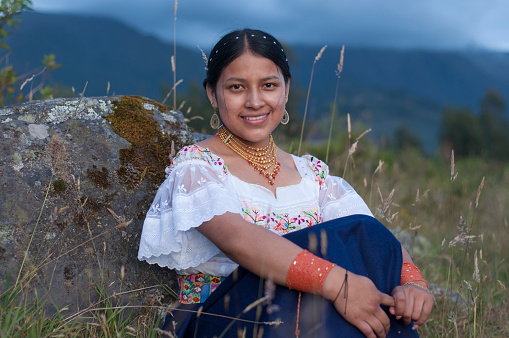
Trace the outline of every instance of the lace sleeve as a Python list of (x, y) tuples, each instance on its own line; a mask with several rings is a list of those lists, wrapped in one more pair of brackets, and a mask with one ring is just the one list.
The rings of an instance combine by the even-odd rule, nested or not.
[(373, 216), (371, 212), (364, 201), (346, 181), (339, 177), (329, 175), (329, 168), (325, 163), (313, 156), (309, 155), (302, 156), (307, 162), (314, 175), (314, 180), (319, 184), (319, 203), (321, 212), (322, 220), (325, 221), (356, 214), (361, 214)]
[(342, 178), (334, 176), (327, 176), (321, 186), (320, 189), (319, 201), (321, 209), (323, 221), (325, 221), (356, 214), (361, 214), (370, 216), (374, 216), (364, 201), (348, 183)]
[(156, 263), (161, 266), (179, 270), (183, 270), (201, 264), (220, 252), (216, 246), (195, 229), (204, 222), (208, 221), (217, 215), (221, 215), (227, 212), (242, 213), (240, 202), (236, 192), (229, 187), (228, 175), (224, 171), (203, 159), (195, 158), (188, 159), (173, 167), (167, 178), (159, 189), (144, 222), (138, 255), (138, 259), (145, 260), (151, 264)]

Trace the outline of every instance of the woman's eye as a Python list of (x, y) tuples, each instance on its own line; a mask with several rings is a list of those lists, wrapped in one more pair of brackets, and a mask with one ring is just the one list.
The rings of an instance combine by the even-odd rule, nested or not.
[(272, 83), (269, 83), (265, 84), (265, 87), (268, 88), (275, 88), (276, 86), (276, 84)]
[(235, 84), (231, 86), (232, 89), (237, 90), (241, 89), (242, 88), (240, 84)]

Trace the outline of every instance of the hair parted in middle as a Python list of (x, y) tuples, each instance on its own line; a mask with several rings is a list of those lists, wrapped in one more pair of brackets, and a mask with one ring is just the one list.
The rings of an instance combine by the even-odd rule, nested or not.
[(215, 91), (217, 82), (222, 72), (230, 63), (241, 55), (247, 50), (273, 61), (281, 71), (286, 84), (291, 77), (290, 70), (287, 57), (281, 44), (271, 35), (265, 32), (246, 28), (241, 30), (232, 31), (221, 38), (212, 49), (208, 57), (206, 78), (203, 82), (204, 87), (208, 84)]

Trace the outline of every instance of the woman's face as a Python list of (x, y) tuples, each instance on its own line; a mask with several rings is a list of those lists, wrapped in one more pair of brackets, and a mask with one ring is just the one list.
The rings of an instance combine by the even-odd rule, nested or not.
[(218, 109), (223, 123), (231, 132), (252, 146), (266, 146), (270, 134), (280, 122), (284, 113), (288, 95), (289, 83), (285, 84), (284, 78), (278, 66), (270, 60), (247, 50), (227, 66), (220, 75), (214, 91), (207, 85), (207, 93), (213, 107)]

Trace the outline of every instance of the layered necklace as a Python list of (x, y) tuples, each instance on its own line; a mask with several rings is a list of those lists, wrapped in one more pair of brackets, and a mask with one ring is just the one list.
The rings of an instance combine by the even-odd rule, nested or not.
[[(274, 185), (274, 181), (280, 169), (280, 162), (277, 161), (277, 148), (273, 140), (272, 135), (270, 135), (269, 143), (265, 147), (259, 148), (252, 147), (247, 145), (236, 136), (231, 133), (225, 126), (221, 126), (217, 134), (226, 146), (227, 146), (243, 158), (257, 171), (267, 179), (270, 185)], [(272, 171), (268, 170), (273, 167)]]

